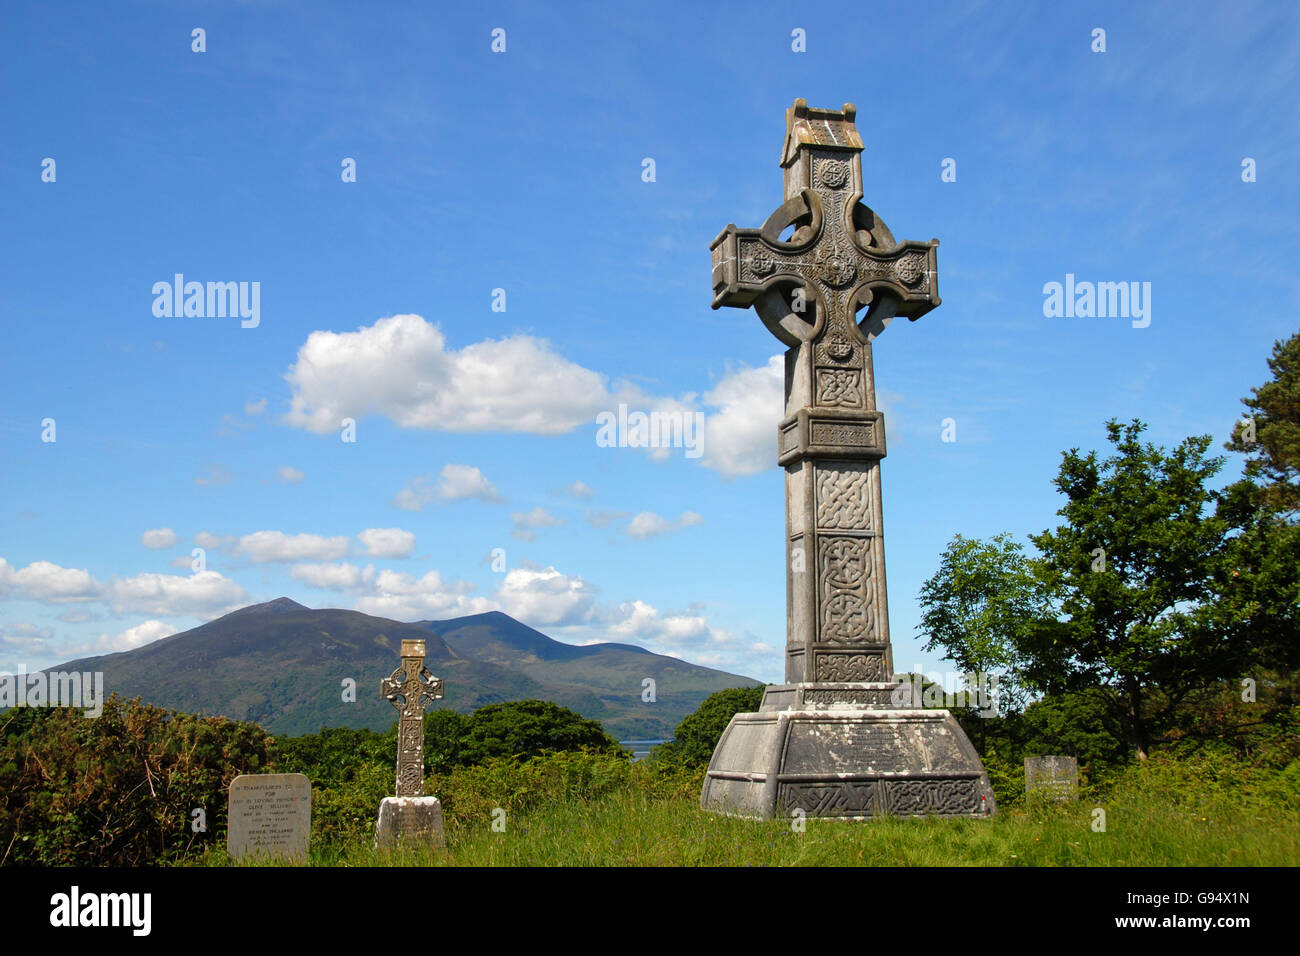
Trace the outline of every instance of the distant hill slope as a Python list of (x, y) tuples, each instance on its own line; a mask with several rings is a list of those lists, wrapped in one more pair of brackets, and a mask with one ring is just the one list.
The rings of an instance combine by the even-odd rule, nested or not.
[[(634, 645), (611, 643), (577, 646), (562, 643), (498, 611), (443, 621), (422, 622), (460, 656), (479, 663), (500, 666), (546, 687), (546, 698), (604, 723), (609, 732), (622, 739), (669, 737), (677, 723), (711, 693), (725, 688), (756, 685), (755, 680), (653, 653)], [(642, 693), (645, 678), (654, 679), (655, 703), (643, 702)]]
[[(294, 735), (340, 725), (384, 730), (395, 722), (396, 710), (378, 694), (379, 682), (397, 666), (401, 640), (415, 638), (426, 640), (427, 665), (447, 683), (443, 706), (465, 712), (489, 703), (526, 698), (548, 699), (602, 722), (611, 734), (622, 739), (668, 737), (677, 723), (713, 690), (757, 683), (751, 679), (685, 663), (629, 645), (607, 644), (579, 647), (563, 644), (499, 612), (436, 622), (404, 623), (347, 610), (307, 608), (285, 597), (232, 612), (208, 623), (130, 651), (67, 662), (49, 670), (103, 671), (106, 691), (186, 712), (216, 714), (259, 723), (276, 734)], [(642, 702), (642, 680), (648, 676), (656, 681), (657, 702)], [(343, 702), (343, 680), (356, 680), (356, 703)]]

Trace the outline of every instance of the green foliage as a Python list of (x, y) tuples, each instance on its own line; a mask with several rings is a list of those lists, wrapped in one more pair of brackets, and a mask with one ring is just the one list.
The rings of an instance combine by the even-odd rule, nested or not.
[(649, 758), (652, 762), (679, 767), (706, 767), (711, 759), (718, 742), (732, 717), (737, 713), (758, 711), (765, 688), (758, 686), (723, 689), (708, 696), (694, 712), (686, 716), (676, 728), (673, 741), (655, 748)]
[(1004, 709), (1020, 710), (1026, 701), (1026, 691), (1017, 679), (1018, 651), (1026, 629), (1050, 613), (1049, 598), (1018, 543), (1008, 534), (1001, 534), (986, 542), (956, 535), (942, 554), (940, 570), (922, 586), (919, 602), (923, 610), (920, 628), (929, 635), (924, 650), (944, 649), (945, 655), (965, 672), (999, 675), (998, 695)]
[(548, 701), (526, 700), (490, 705), (480, 708), (470, 715), (461, 733), (453, 764), (472, 765), (496, 757), (524, 759), (551, 751), (569, 751), (587, 749), (626, 759), (626, 752), (603, 729), (599, 723)]
[[(1076, 803), (1021, 799), (1016, 805), (1002, 804), (994, 818), (974, 820), (885, 818), (855, 823), (809, 819), (804, 832), (797, 832), (786, 819), (765, 821), (719, 816), (699, 809), (699, 775), (675, 778), (642, 763), (609, 765), (611, 779), (588, 784), (585, 771), (563, 770), (569, 760), (600, 761), (589, 755), (556, 755), (538, 761), (552, 766), (526, 772), (517, 762), (479, 798), (478, 809), (448, 831), (448, 849), (434, 854), (390, 854), (372, 851), (368, 836), (341, 847), (319, 848), (312, 854), (315, 865), (572, 866), (1202, 866), (1246, 865), (1293, 866), (1300, 860), (1300, 826), (1293, 809), (1300, 797), (1300, 768), (1272, 769), (1224, 754), (1177, 762), (1161, 754), (1142, 764), (1131, 762), (1117, 778), (1089, 786)], [(486, 815), (499, 794), (519, 786), (539, 785), (507, 812), (505, 832), (493, 831)], [(1106, 810), (1106, 831), (1093, 830), (1095, 808)], [(475, 770), (482, 781), (491, 775)]]
[[(4, 864), (70, 865), (140, 865), (163, 861), (213, 842), (224, 842), (228, 784), (240, 773), (264, 771), (267, 763), (269, 738), (257, 725), (173, 712), (111, 695), (99, 718), (87, 719), (78, 708), (18, 709), (0, 714), (0, 841), (5, 847)], [(206, 812), (207, 832), (192, 832), (192, 811), (201, 808)]]
[(1252, 397), (1241, 400), (1251, 412), (1255, 432), (1254, 441), (1249, 440), (1245, 422), (1235, 423), (1231, 439), (1225, 445), (1228, 449), (1246, 453), (1249, 457), (1244, 470), (1248, 478), (1263, 479), (1266, 503), (1270, 508), (1293, 515), (1300, 510), (1300, 331), (1285, 341), (1275, 341), (1268, 363), (1273, 375), (1272, 380), (1252, 390)]
[[(921, 600), (929, 648), (940, 647), (958, 663), (1007, 667), (1006, 684), (1058, 698), (1087, 692), (1106, 733), (1144, 758), (1155, 744), (1175, 735), (1189, 699), (1220, 682), (1247, 673), (1284, 653), (1295, 659), (1297, 571), (1300, 539), (1253, 504), (1250, 488), (1238, 485), (1218, 493), (1208, 486), (1224, 461), (1206, 456), (1209, 436), (1188, 438), (1170, 453), (1140, 439), (1144, 424), (1109, 422), (1106, 433), (1116, 452), (1106, 459), (1072, 450), (1064, 454), (1055, 485), (1068, 499), (1059, 512), (1066, 523), (1031, 538), (1039, 553), (1031, 558), (1005, 536), (986, 543), (957, 539), (947, 548), (940, 570), (922, 587)], [(1023, 732), (1051, 736), (1049, 722)]]

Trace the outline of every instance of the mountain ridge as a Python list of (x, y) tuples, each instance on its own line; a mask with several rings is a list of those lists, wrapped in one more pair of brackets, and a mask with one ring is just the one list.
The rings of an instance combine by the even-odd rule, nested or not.
[[(759, 683), (750, 678), (711, 669), (625, 643), (564, 644), (498, 610), (444, 620), (407, 623), (344, 609), (312, 609), (285, 597), (241, 608), (199, 626), (126, 651), (77, 659), (47, 670), (104, 671), (106, 690), (172, 709), (256, 721), (274, 733), (296, 735), (335, 725), (384, 730), (396, 720), (396, 710), (378, 695), (379, 681), (397, 667), (402, 639), (424, 639), (428, 667), (445, 681), (446, 698), (437, 705), (463, 711), (506, 700), (533, 698), (551, 700), (601, 722), (612, 735), (623, 738), (668, 738), (676, 724), (713, 690)], [(355, 701), (346, 700), (347, 680), (355, 681)], [(654, 688), (654, 701), (643, 700), (644, 691)]]

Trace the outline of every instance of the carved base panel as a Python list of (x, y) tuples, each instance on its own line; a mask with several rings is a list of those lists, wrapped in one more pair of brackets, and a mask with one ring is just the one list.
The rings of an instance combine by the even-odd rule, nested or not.
[(381, 802), (376, 827), (375, 847), (380, 848), (392, 848), (399, 845), (441, 848), (445, 847), (442, 806), (438, 798), (429, 796), (409, 797), (385, 797)]
[(767, 686), (759, 710), (763, 712), (787, 710), (840, 709), (848, 707), (876, 710), (897, 709), (913, 709), (911, 687), (885, 681), (876, 682), (800, 683)]
[[(828, 686), (808, 684), (770, 688), (761, 712), (735, 715), (720, 740), (707, 773), (701, 799), (703, 809), (726, 814), (763, 818), (788, 817), (801, 811), (806, 816), (845, 819), (869, 819), (880, 815), (985, 817), (995, 813), (994, 795), (982, 762), (955, 719), (946, 711), (854, 707), (850, 705), (818, 706), (823, 691), (828, 697), (887, 695), (893, 684)], [(797, 702), (798, 709), (772, 709), (788, 701)]]

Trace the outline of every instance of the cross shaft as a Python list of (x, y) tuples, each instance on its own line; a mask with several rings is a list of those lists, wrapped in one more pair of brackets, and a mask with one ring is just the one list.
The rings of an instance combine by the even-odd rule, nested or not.
[(848, 103), (839, 111), (810, 109), (801, 98), (788, 110), (781, 164), (785, 172), (785, 201), (760, 229), (741, 229), (730, 223), (712, 243), (714, 307), (754, 307), (767, 328), (788, 347), (785, 365), (785, 416), (778, 426), (778, 464), (786, 468), (788, 565), (786, 679), (789, 683), (887, 681), (893, 678), (885, 581), (879, 461), (885, 454), (883, 414), (876, 409), (871, 342), (897, 314), (915, 320), (938, 305), (936, 240), (898, 242), (876, 214), (862, 203), (861, 140), (855, 126), (855, 107)]

